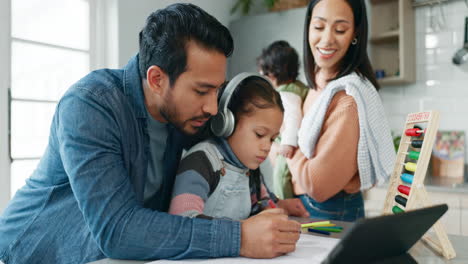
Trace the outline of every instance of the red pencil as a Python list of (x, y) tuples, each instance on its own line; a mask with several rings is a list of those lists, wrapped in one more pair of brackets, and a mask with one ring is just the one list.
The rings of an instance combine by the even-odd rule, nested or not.
[(268, 199), (268, 205), (272, 208), (277, 208), (276, 204), (270, 199), (269, 201)]

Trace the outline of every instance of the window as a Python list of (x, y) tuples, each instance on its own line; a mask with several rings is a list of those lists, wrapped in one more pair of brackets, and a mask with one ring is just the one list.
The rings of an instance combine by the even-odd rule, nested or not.
[(47, 146), (50, 126), (57, 102), (66, 90), (75, 82), (88, 73), (91, 68), (91, 20), (92, 10), (90, 6), (92, 1), (86, 0), (11, 0), (11, 82), (9, 95), (10, 109), (10, 123), (11, 189), (11, 197), (24, 183), (26, 178), (30, 176), (36, 167)]

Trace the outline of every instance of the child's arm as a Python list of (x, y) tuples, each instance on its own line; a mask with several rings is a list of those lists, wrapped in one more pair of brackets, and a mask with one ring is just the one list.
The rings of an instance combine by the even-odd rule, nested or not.
[(288, 199), (278, 199), (274, 193), (270, 192), (266, 186), (262, 182), (261, 187), (261, 201), (257, 202), (263, 211), (264, 210), (278, 207), (286, 211), (287, 214), (291, 216), (305, 217), (309, 217), (309, 214), (303, 205), (300, 199), (296, 198)]
[(261, 186), (261, 192), (260, 197), (262, 197), (260, 203), (263, 210), (272, 208), (276, 208), (276, 207), (284, 209), (288, 215), (292, 216), (305, 217), (309, 217), (309, 214), (302, 203), (300, 199), (296, 198), (288, 199), (280, 199), (272, 192), (268, 188), (264, 183), (264, 179), (263, 174), (260, 174)]
[(292, 158), (297, 148), (296, 146), (286, 145), (281, 144), (280, 147), (279, 153), (286, 158)]
[(292, 92), (288, 92), (282, 91), (280, 94), (284, 108), (284, 113), (282, 129), (281, 134), (281, 145), (288, 145), (293, 147), (297, 147), (298, 130), (300, 126), (302, 118), (302, 101), (300, 96)]
[(211, 193), (216, 187), (219, 181), (219, 175), (220, 171), (217, 172), (213, 170), (212, 166), (205, 152), (201, 151), (196, 151), (183, 158), (183, 159), (180, 163), (174, 186), (169, 212), (170, 214), (183, 215), (181, 216), (204, 218), (212, 218), (203, 214), (204, 206), (205, 202)]

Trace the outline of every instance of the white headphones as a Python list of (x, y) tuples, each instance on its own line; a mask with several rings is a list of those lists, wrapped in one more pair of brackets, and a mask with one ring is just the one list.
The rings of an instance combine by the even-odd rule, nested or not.
[(266, 78), (256, 73), (243, 72), (237, 75), (228, 83), (221, 96), (218, 113), (211, 119), (211, 130), (216, 136), (221, 137), (229, 137), (233, 133), (235, 126), (235, 119), (234, 115), (228, 108), (229, 103), (232, 95), (235, 91), (241, 82), (247, 79), (252, 77), (257, 78), (264, 80), (273, 86), (270, 81)]

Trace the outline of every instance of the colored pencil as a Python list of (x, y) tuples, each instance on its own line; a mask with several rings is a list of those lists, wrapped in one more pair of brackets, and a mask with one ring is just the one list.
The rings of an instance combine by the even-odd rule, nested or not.
[(303, 228), (311, 227), (322, 226), (328, 224), (330, 224), (330, 221), (320, 221), (319, 222), (315, 222), (303, 224), (301, 224), (302, 229)]
[(324, 231), (331, 232), (342, 232), (343, 227), (311, 227), (312, 229)]
[(319, 230), (314, 229), (310, 228), (308, 228), (309, 233), (310, 232), (326, 235), (330, 235), (330, 232)]
[(270, 199), (269, 201), (268, 199), (268, 205), (272, 208), (277, 208), (276, 204)]

